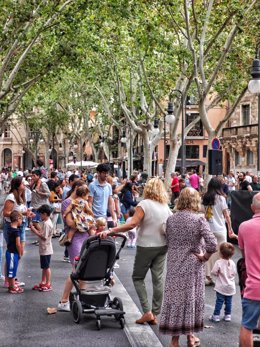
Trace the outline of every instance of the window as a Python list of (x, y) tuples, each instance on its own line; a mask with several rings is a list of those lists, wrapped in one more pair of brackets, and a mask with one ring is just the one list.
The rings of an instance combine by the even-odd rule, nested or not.
[(5, 126), (4, 131), (3, 135), (4, 133), (4, 138), (10, 138), (11, 137), (10, 132), (10, 127), (9, 125)]
[(248, 166), (254, 164), (253, 156), (253, 152), (249, 150), (247, 150), (247, 164)]
[(193, 145), (194, 146), (188, 145), (186, 147), (186, 158), (189, 159), (198, 159), (199, 157), (199, 146)]
[(241, 111), (242, 115), (241, 113), (242, 119), (242, 125), (249, 125), (250, 123), (250, 106), (249, 104), (245, 104), (241, 106)]
[[(203, 136), (203, 127), (202, 122), (200, 119), (192, 128), (188, 133), (187, 136)], [(186, 125), (188, 125), (194, 120), (198, 117), (199, 114), (197, 113), (186, 113)]]
[(207, 153), (208, 147), (207, 145), (203, 145), (203, 158), (206, 158), (207, 157)]
[(235, 151), (235, 164), (236, 166), (241, 164), (240, 160), (240, 156), (239, 152)]

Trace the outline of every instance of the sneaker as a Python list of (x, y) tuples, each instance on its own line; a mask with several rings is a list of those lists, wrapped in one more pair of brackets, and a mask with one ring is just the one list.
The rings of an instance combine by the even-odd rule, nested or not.
[(58, 307), (58, 311), (70, 312), (70, 305), (69, 301), (65, 302), (66, 303), (59, 302)]
[(4, 275), (0, 275), (0, 280), (3, 280), (1, 281), (5, 280), (5, 276)]
[(114, 267), (115, 269), (120, 267), (118, 263), (116, 262), (114, 265)]
[(218, 315), (213, 315), (209, 317), (210, 321), (216, 322), (220, 322), (220, 316)]
[(70, 261), (69, 257), (65, 257), (64, 255), (63, 261), (66, 262), (70, 263)]
[(40, 289), (39, 287), (39, 291), (45, 292), (52, 291), (52, 287), (51, 284), (44, 284), (43, 287), (42, 285)]
[(14, 294), (20, 294), (24, 292), (24, 289), (23, 289), (19, 287), (9, 287), (8, 290), (9, 293)]
[(224, 321), (229, 322), (231, 321), (231, 315), (225, 315), (224, 317)]

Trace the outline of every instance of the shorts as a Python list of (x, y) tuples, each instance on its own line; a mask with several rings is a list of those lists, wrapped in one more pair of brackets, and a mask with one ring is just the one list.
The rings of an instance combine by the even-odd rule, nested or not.
[(41, 269), (48, 269), (50, 267), (51, 255), (40, 255), (40, 261)]
[(32, 209), (32, 212), (36, 215), (32, 218), (32, 222), (37, 222), (37, 223), (41, 222), (41, 219), (40, 214), (37, 209)]
[(127, 208), (123, 205), (125, 204), (121, 204), (120, 208), (123, 215), (124, 214), (128, 214), (130, 209), (131, 208)]
[(258, 320), (260, 316), (260, 300), (254, 300), (243, 298), (242, 301), (242, 320), (241, 325), (247, 329), (252, 330), (256, 328), (258, 323)]
[(6, 274), (8, 278), (14, 278), (16, 277), (19, 260), (19, 255), (16, 253), (10, 253), (7, 249), (6, 254)]
[(26, 235), (25, 231), (26, 227), (26, 221), (23, 221), (23, 222), (20, 227), (19, 230), (20, 228), (20, 240), (21, 242), (25, 242), (26, 240)]

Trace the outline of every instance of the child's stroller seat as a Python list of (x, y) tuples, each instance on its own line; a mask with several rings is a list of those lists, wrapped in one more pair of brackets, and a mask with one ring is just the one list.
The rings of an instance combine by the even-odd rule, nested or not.
[(123, 304), (120, 298), (115, 298), (111, 301), (110, 294), (111, 290), (110, 286), (111, 278), (111, 274), (115, 263), (119, 256), (121, 250), (124, 246), (126, 241), (126, 236), (119, 234), (115, 234), (113, 235), (122, 239), (121, 245), (118, 251), (116, 252), (115, 242), (111, 236), (106, 239), (102, 239), (98, 236), (94, 236), (89, 238), (83, 243), (79, 259), (74, 273), (71, 274), (71, 280), (77, 292), (71, 292), (70, 299), (70, 303), (75, 323), (79, 323), (82, 319), (83, 313), (94, 313), (96, 316), (96, 325), (99, 330), (101, 327), (101, 316), (113, 316), (120, 324), (121, 328), (123, 328), (125, 323), (124, 318)]

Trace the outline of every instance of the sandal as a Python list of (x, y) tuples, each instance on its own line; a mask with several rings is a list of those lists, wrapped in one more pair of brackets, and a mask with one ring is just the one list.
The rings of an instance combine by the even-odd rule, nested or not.
[(19, 287), (9, 287), (8, 290), (9, 293), (14, 294), (20, 294), (24, 292), (24, 289), (23, 289)]
[(199, 347), (200, 345), (200, 339), (194, 335), (190, 335), (187, 339), (187, 346), (190, 347)]
[(40, 282), (42, 283), (37, 284), (33, 286), (32, 290), (41, 290), (42, 287), (46, 285), (47, 284)]

